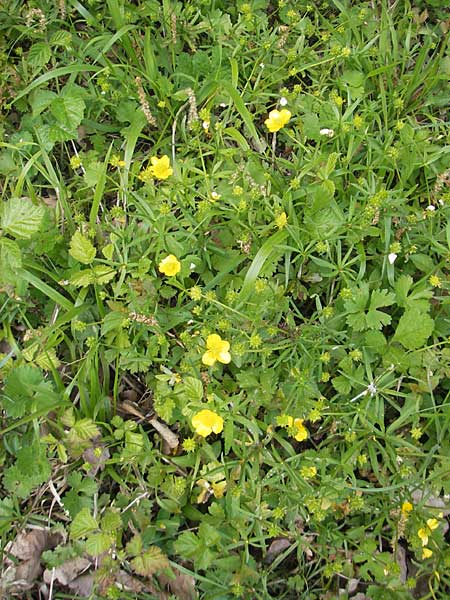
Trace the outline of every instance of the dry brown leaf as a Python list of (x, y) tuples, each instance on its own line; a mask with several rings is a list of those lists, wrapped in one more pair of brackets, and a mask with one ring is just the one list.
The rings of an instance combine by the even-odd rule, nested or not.
[(54, 569), (45, 569), (43, 576), (44, 581), (48, 584), (53, 580), (58, 582), (66, 586), (87, 569), (91, 566), (92, 562), (82, 557), (77, 557), (72, 559), (68, 560), (58, 567)]
[(405, 548), (401, 544), (397, 544), (395, 552), (396, 561), (399, 567), (400, 571), (400, 582), (405, 583), (408, 577), (408, 572), (407, 557)]
[(94, 575), (91, 573), (87, 573), (89, 574), (82, 575), (76, 578), (68, 584), (69, 589), (73, 590), (78, 596), (84, 597), (88, 597), (91, 595), (94, 585)]
[(6, 558), (4, 562), (7, 567), (7, 578), (3, 577), (1, 584), (3, 588), (7, 588), (10, 592), (15, 593), (32, 588), (41, 571), (40, 559), (43, 551), (56, 547), (63, 539), (63, 535), (59, 532), (53, 533), (45, 529), (36, 529), (26, 532), (22, 532), (18, 534), (15, 540), (8, 543), (5, 549), (6, 554), (14, 557), (20, 561), (16, 566), (11, 559)]
[(161, 436), (165, 442), (166, 442), (170, 449), (174, 450), (178, 447), (179, 443), (179, 439), (177, 435), (166, 425), (161, 422), (154, 417), (148, 420), (154, 428)]
[(263, 561), (268, 564), (272, 563), (275, 558), (285, 550), (291, 546), (291, 542), (286, 538), (278, 538), (273, 540), (269, 547), (266, 555)]
[(180, 600), (194, 600), (197, 596), (195, 588), (195, 581), (194, 577), (183, 573), (172, 566), (172, 570), (175, 576), (174, 580), (163, 574), (158, 575), (158, 579), (161, 585), (168, 587), (171, 593), (175, 595)]

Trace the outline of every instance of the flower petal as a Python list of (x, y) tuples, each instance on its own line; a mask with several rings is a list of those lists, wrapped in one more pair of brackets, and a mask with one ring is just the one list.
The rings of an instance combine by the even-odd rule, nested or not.
[(213, 352), (209, 350), (208, 350), (203, 354), (202, 359), (202, 363), (208, 366), (212, 366), (215, 364), (216, 360), (215, 356)]
[(224, 364), (229, 364), (231, 361), (231, 356), (229, 352), (227, 351), (223, 351), (218, 354), (218, 361)]

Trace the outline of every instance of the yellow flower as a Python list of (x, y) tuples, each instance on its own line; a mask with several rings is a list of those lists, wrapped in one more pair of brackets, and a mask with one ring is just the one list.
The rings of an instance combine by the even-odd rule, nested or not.
[(175, 276), (179, 272), (181, 268), (181, 264), (176, 257), (172, 254), (170, 254), (159, 263), (158, 267), (159, 271), (167, 276)]
[(202, 359), (203, 364), (210, 366), (214, 365), (216, 361), (226, 364), (230, 363), (231, 359), (231, 356), (229, 352), (230, 344), (228, 341), (222, 340), (218, 334), (212, 334), (208, 336), (206, 341), (207, 351), (203, 354)]
[(287, 216), (285, 212), (283, 212), (275, 219), (275, 223), (278, 228), (278, 229), (282, 229), (286, 226), (287, 222)]
[(168, 155), (163, 155), (160, 159), (155, 156), (151, 157), (151, 165), (150, 169), (153, 176), (158, 179), (164, 180), (173, 174), (173, 170), (170, 166), (170, 161)]
[(424, 546), (422, 553), (422, 559), (426, 559), (431, 557), (433, 553), (429, 548), (425, 547)]
[(419, 529), (417, 533), (418, 537), (422, 540), (422, 546), (426, 546), (429, 540), (429, 536), (432, 532), (434, 530), (439, 527), (439, 522), (436, 518), (431, 518), (426, 521), (426, 526)]
[(216, 483), (212, 483), (212, 487), (214, 496), (215, 498), (219, 499), (223, 497), (226, 491), (227, 483), (226, 481), (221, 481)]
[(438, 520), (434, 518), (431, 518), (427, 520), (427, 525), (428, 527), (431, 531), (437, 529), (439, 525), (439, 521)]
[(417, 534), (419, 538), (420, 538), (422, 542), (422, 546), (426, 546), (428, 542), (429, 537), (428, 536), (429, 530), (426, 528), (420, 528)]
[(294, 419), (290, 415), (288, 418), (288, 426), (291, 430), (295, 440), (300, 441), (304, 441), (308, 436), (308, 431), (304, 425), (304, 420), (299, 418)]
[(223, 426), (224, 420), (216, 413), (208, 409), (203, 409), (192, 418), (192, 424), (197, 434), (203, 437), (206, 437), (212, 433), (219, 433), (223, 430)]
[(406, 514), (412, 511), (413, 510), (413, 506), (410, 502), (406, 501), (402, 504), (402, 508), (401, 509), (402, 513)]
[(428, 280), (431, 286), (432, 285), (434, 287), (441, 288), (442, 286), (442, 282), (438, 275), (431, 275)]
[(283, 109), (279, 111), (275, 109), (270, 112), (268, 119), (265, 120), (265, 124), (269, 131), (269, 132), (273, 133), (278, 131), (284, 127), (289, 121), (291, 117), (291, 113), (288, 109)]

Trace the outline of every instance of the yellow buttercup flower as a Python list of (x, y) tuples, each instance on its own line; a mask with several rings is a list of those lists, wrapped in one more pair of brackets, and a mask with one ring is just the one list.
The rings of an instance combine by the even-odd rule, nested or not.
[(304, 420), (299, 418), (294, 419), (293, 417), (289, 416), (288, 419), (288, 427), (290, 428), (295, 440), (300, 441), (304, 441), (308, 436), (308, 431), (304, 425)]
[(401, 510), (403, 514), (406, 514), (412, 511), (413, 509), (413, 505), (408, 501), (404, 501), (406, 502), (403, 502)]
[(265, 120), (265, 124), (270, 133), (274, 133), (278, 131), (284, 127), (289, 121), (291, 117), (291, 113), (288, 109), (283, 109), (279, 111), (275, 109), (270, 112), (268, 119)]
[(167, 276), (175, 276), (181, 269), (181, 264), (176, 257), (172, 254), (170, 254), (159, 263), (158, 267), (159, 271)]
[(426, 559), (431, 557), (433, 553), (432, 550), (426, 547), (424, 547), (422, 553), (422, 559)]
[(155, 178), (159, 179), (164, 180), (173, 174), (173, 170), (170, 165), (170, 160), (167, 155), (163, 155), (161, 158), (154, 156), (150, 158), (151, 164), (150, 171)]
[(229, 364), (231, 360), (231, 356), (229, 352), (230, 344), (227, 340), (222, 340), (218, 334), (212, 334), (208, 336), (206, 341), (207, 351), (203, 354), (202, 359), (203, 364), (210, 366), (214, 365), (216, 361), (218, 361), (224, 364)]
[(426, 521), (426, 526), (419, 529), (417, 533), (418, 537), (422, 540), (422, 546), (426, 546), (428, 544), (429, 536), (432, 532), (434, 530), (439, 527), (439, 522), (436, 518), (431, 518)]
[(197, 434), (203, 437), (206, 437), (212, 433), (219, 433), (223, 430), (223, 426), (224, 422), (221, 416), (214, 412), (208, 409), (201, 410), (201, 411), (192, 417), (192, 424)]

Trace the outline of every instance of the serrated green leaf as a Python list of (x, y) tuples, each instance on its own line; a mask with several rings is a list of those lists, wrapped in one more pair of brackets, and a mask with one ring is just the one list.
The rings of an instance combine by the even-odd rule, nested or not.
[(187, 400), (194, 403), (197, 403), (201, 401), (203, 397), (203, 386), (201, 381), (193, 377), (187, 377), (183, 379), (183, 390)]
[(110, 267), (101, 265), (96, 265), (92, 270), (94, 278), (94, 283), (99, 284), (97, 285), (102, 285), (109, 282), (114, 278), (116, 273), (114, 269)]
[(28, 239), (38, 231), (40, 227), (44, 213), (44, 208), (39, 205), (35, 205), (27, 198), (11, 198), (2, 206), (1, 226), (5, 232), (17, 238)]
[(109, 550), (114, 542), (114, 537), (105, 533), (101, 532), (92, 534), (86, 539), (85, 546), (86, 551), (89, 555), (94, 556), (98, 556)]
[(100, 524), (102, 531), (112, 533), (122, 528), (123, 524), (120, 516), (120, 512), (116, 509), (111, 508), (107, 508), (102, 516)]
[(69, 253), (75, 260), (82, 263), (87, 265), (92, 263), (95, 257), (96, 253), (96, 249), (88, 238), (83, 235), (80, 231), (76, 231), (73, 235), (71, 239)]
[(35, 117), (42, 113), (52, 102), (56, 97), (56, 93), (50, 90), (44, 89), (36, 89), (30, 96), (30, 102), (32, 109), (32, 113), (33, 117)]
[(160, 572), (169, 567), (169, 562), (167, 556), (156, 546), (150, 546), (144, 553), (136, 557), (129, 562), (136, 573), (142, 576), (150, 577), (154, 574)]
[(0, 283), (17, 283), (18, 271), (22, 265), (22, 256), (21, 251), (16, 242), (4, 237), (0, 237)]
[(80, 439), (84, 440), (93, 439), (99, 436), (100, 432), (98, 428), (92, 420), (88, 418), (83, 418), (77, 421), (76, 421), (72, 428)]
[(111, 260), (113, 256), (114, 250), (114, 245), (111, 243), (103, 247), (101, 251), (102, 251), (103, 256), (109, 260)]
[(407, 350), (414, 350), (423, 346), (433, 332), (434, 328), (434, 320), (428, 314), (423, 312), (416, 308), (412, 308), (405, 311), (399, 321), (393, 340), (398, 342), (404, 346)]
[(47, 407), (49, 411), (60, 398), (53, 390), (52, 384), (44, 379), (41, 371), (37, 368), (30, 365), (23, 365), (11, 370), (8, 374), (3, 394), (1, 400), (3, 407), (9, 416), (14, 417), (21, 417), (27, 412), (31, 410), (32, 406), (43, 408)]
[(205, 546), (211, 546), (215, 545), (220, 541), (221, 537), (220, 533), (217, 527), (214, 527), (208, 523), (202, 522), (199, 527), (198, 536), (201, 540)]
[(347, 324), (351, 327), (356, 331), (363, 331), (366, 327), (366, 323), (365, 314), (361, 312), (362, 313), (357, 313), (348, 315), (346, 319)]
[(392, 305), (395, 300), (395, 295), (392, 293), (388, 293), (388, 291), (384, 289), (380, 290), (374, 290), (372, 293), (370, 303), (370, 308), (371, 310)]
[(85, 537), (94, 531), (98, 530), (98, 524), (95, 518), (91, 514), (89, 508), (83, 508), (74, 518), (70, 527), (70, 531), (72, 539), (79, 539)]
[(137, 534), (133, 536), (133, 538), (127, 543), (126, 547), (126, 551), (128, 556), (136, 556), (141, 554), (143, 545), (141, 535)]
[(50, 106), (51, 112), (60, 126), (69, 131), (73, 131), (80, 125), (84, 115), (85, 107), (85, 101), (77, 95), (71, 95), (68, 93), (67, 95), (59, 96), (53, 100)]
[(33, 44), (28, 52), (27, 61), (30, 66), (36, 68), (40, 68), (48, 63), (51, 57), (51, 50), (49, 45), (45, 42), (38, 42)]
[(95, 279), (93, 271), (89, 269), (84, 269), (86, 270), (79, 271), (73, 274), (69, 280), (71, 284), (77, 287), (86, 287), (94, 283)]
[(67, 49), (71, 46), (72, 39), (72, 35), (69, 31), (63, 30), (59, 30), (52, 34), (50, 41), (51, 46), (59, 46), (63, 47)]
[(175, 552), (179, 555), (184, 558), (192, 558), (200, 554), (203, 550), (203, 544), (195, 534), (195, 533), (187, 531), (189, 532), (183, 532), (174, 543)]
[(100, 161), (92, 161), (85, 165), (85, 170), (83, 174), (83, 178), (85, 182), (88, 187), (95, 187), (99, 180), (102, 175), (103, 170), (104, 166)]

